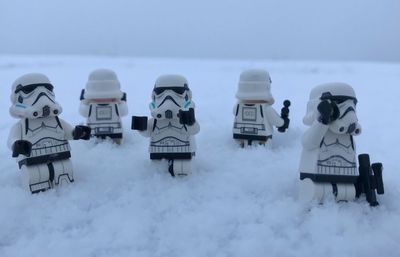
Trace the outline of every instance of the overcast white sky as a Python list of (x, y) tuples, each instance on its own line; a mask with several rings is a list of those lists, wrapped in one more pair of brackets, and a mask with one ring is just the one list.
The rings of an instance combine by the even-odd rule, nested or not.
[(332, 1), (308, 0), (297, 1), (283, 0), (204, 0), (200, 1), (178, 0), (98, 0), (94, 1), (66, 0), (0, 0), (0, 54), (59, 54), (120, 55), (159, 57), (229, 58), (242, 59), (283, 59), (400, 61), (400, 0), (338, 0)]

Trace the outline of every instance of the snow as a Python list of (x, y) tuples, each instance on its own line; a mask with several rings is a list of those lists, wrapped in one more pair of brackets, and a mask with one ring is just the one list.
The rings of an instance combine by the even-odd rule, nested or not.
[[(4, 56), (0, 57), (1, 94), (0, 109), (1, 162), (0, 167), (0, 256), (94, 256), (164, 256), (213, 256), (217, 257), (238, 256), (400, 256), (400, 203), (398, 199), (400, 178), (397, 168), (399, 135), (397, 130), (400, 124), (396, 119), (400, 109), (397, 99), (399, 95), (400, 63), (345, 63), (273, 61), (237, 61), (170, 59), (143, 59), (110, 57), (46, 56)], [(9, 130), (16, 121), (8, 114), (10, 87), (15, 78), (28, 72), (42, 72), (49, 76), (55, 87), (56, 98), (64, 110), (60, 117), (75, 125), (85, 121), (78, 113), (80, 91), (84, 86), (89, 72), (101, 67), (115, 69), (128, 96), (129, 116), (124, 118), (125, 140), (120, 147), (109, 142), (71, 141), (75, 178), (75, 184), (31, 196), (21, 185), (17, 165), (6, 145)], [(305, 129), (301, 121), (305, 111), (309, 91), (314, 85), (332, 81), (344, 81), (355, 87), (359, 99), (358, 114), (364, 132), (355, 139), (359, 153), (370, 153), (373, 161), (383, 161), (386, 194), (379, 197), (380, 207), (370, 208), (364, 199), (348, 203), (336, 203), (332, 200), (309, 208), (297, 202), (298, 173), (297, 169), (301, 152), (300, 137)], [(166, 162), (152, 163), (147, 153), (148, 139), (130, 130), (130, 115), (149, 115), (148, 105), (153, 84), (157, 76), (166, 73), (177, 73), (187, 76), (197, 108), (196, 115), (201, 127), (200, 133), (196, 136), (198, 148), (194, 162), (195, 170), (190, 177), (172, 179), (166, 170)], [(232, 141), (231, 128), (233, 120), (232, 111), (239, 73), (245, 68), (266, 68), (270, 73), (273, 81), (272, 88), (276, 102), (273, 106), (279, 111), (285, 98), (292, 101), (290, 109), (291, 127), (286, 134), (275, 133), (272, 148), (257, 147), (241, 149)]]

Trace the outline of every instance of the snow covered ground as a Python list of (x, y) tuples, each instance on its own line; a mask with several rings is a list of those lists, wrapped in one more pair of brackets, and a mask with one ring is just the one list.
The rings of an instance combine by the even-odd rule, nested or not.
[[(398, 161), (399, 129), (400, 64), (287, 62), (269, 61), (262, 62), (242, 61), (148, 59), (53, 56), (55, 57), (0, 56), (0, 138), (0, 209), (0, 256), (10, 257), (19, 256), (92, 256), (100, 257), (127, 256), (144, 257), (209, 256), (218, 257), (239, 256), (400, 256), (400, 178)], [(78, 115), (79, 95), (91, 70), (102, 67), (114, 69), (119, 76), (123, 89), (128, 95), (129, 117), (124, 118), (125, 140), (120, 147), (107, 142), (96, 144), (92, 141), (76, 141), (71, 143), (76, 183), (72, 185), (32, 196), (21, 187), (17, 166), (6, 146), (6, 141), (10, 127), (17, 121), (8, 114), (10, 87), (15, 78), (28, 72), (42, 72), (48, 75), (55, 86), (56, 99), (65, 108), (60, 117), (75, 125), (85, 120)], [(305, 128), (301, 123), (310, 89), (317, 84), (332, 81), (343, 81), (353, 85), (358, 95), (358, 113), (363, 132), (356, 140), (359, 153), (370, 153), (373, 161), (383, 161), (386, 194), (379, 197), (380, 207), (371, 209), (364, 200), (348, 203), (328, 202), (309, 211), (297, 201), (298, 173), (297, 168), (301, 151), (300, 138)], [(151, 163), (147, 154), (148, 139), (130, 130), (130, 115), (147, 115), (152, 87), (157, 76), (166, 73), (180, 73), (188, 78), (197, 107), (196, 116), (202, 128), (196, 139), (198, 146), (194, 172), (189, 178), (173, 179), (166, 171), (166, 163)], [(274, 107), (279, 111), (285, 98), (291, 99), (291, 127), (286, 134), (275, 133), (272, 150), (261, 147), (240, 150), (233, 142), (231, 132), (233, 118), (232, 111), (239, 73), (245, 68), (264, 68), (269, 70), (273, 81), (272, 87), (276, 102)]]

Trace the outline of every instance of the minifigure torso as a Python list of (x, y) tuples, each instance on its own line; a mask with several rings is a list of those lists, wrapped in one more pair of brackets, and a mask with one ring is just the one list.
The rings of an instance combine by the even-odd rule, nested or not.
[(58, 118), (56, 117), (46, 117), (48, 118), (27, 119), (23, 119), (20, 121), (21, 131), (21, 139), (26, 140), (32, 143), (32, 148), (31, 155), (27, 157), (21, 154), (18, 158), (20, 167), (25, 164), (28, 165), (32, 165), (42, 163), (46, 163), (52, 161), (70, 158), (70, 147), (66, 137), (65, 132)]
[(234, 138), (240, 139), (255, 140), (260, 140), (265, 141), (272, 136), (272, 126), (266, 122), (266, 120), (264, 117), (265, 113), (265, 109), (267, 108), (266, 104), (262, 103), (238, 103), (236, 106), (234, 125), (233, 130)]
[(151, 159), (158, 159), (167, 158), (167, 159), (172, 157), (182, 159), (191, 159), (195, 150), (194, 144), (192, 136), (188, 133), (188, 129), (186, 125), (180, 124), (178, 119), (154, 119), (153, 128), (151, 135), (150, 145), (149, 150)]
[(89, 104), (89, 111), (87, 121), (87, 125), (92, 128), (92, 135), (97, 136), (109, 136), (113, 138), (116, 137), (122, 137), (122, 133), (121, 118), (120, 118), (118, 105), (116, 102), (106, 103), (100, 103), (94, 102)]
[(345, 134), (335, 134), (328, 130), (321, 143), (319, 150), (319, 154), (317, 164), (317, 173), (320, 174), (332, 175), (341, 176), (354, 176), (358, 175), (355, 149), (353, 141), (351, 135)]

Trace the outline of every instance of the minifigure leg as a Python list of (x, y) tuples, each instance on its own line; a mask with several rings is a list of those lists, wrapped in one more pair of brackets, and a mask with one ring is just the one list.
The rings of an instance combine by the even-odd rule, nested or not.
[(72, 163), (71, 163), (70, 159), (66, 159), (66, 160), (57, 161), (52, 163), (54, 170), (54, 179), (55, 185), (59, 185), (68, 184), (74, 182), (73, 171)]
[(49, 174), (49, 170), (46, 164), (38, 164), (40, 165), (25, 166), (27, 165), (22, 166), (21, 170), (22, 172), (22, 178), (23, 186), (28, 189), (32, 193), (36, 193), (47, 190), (48, 189), (52, 187), (50, 180)]
[(173, 171), (175, 176), (185, 176), (190, 174), (191, 172), (191, 160), (175, 160), (177, 159), (173, 160)]
[(115, 144), (120, 145), (121, 145), (122, 141), (122, 138), (115, 138), (113, 139), (112, 139)]
[(324, 198), (328, 193), (332, 195), (332, 188), (331, 184), (327, 183), (316, 183), (311, 180), (312, 179), (306, 178), (300, 181), (299, 200), (306, 202), (317, 201), (322, 204)]
[(351, 201), (355, 200), (356, 196), (355, 187), (353, 184), (337, 184), (337, 193), (336, 200), (339, 201)]
[(248, 141), (247, 140), (239, 139), (234, 140), (239, 144), (241, 148), (243, 148), (247, 147), (248, 143)]

